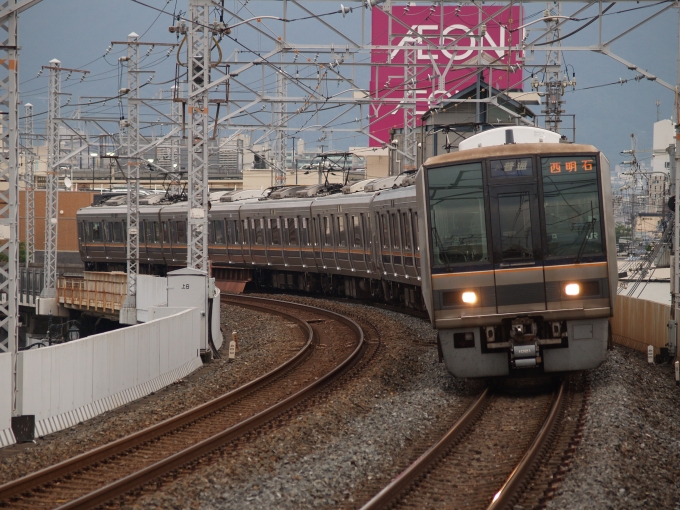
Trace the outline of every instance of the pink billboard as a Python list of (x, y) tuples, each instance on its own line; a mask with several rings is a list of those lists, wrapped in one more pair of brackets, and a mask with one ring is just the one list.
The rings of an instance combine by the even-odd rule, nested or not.
[[(478, 61), (494, 65), (493, 70), (486, 66), (481, 73), (482, 81), (501, 91), (522, 90), (522, 69), (517, 65), (524, 57), (519, 49), (521, 38), (521, 7), (483, 6), (481, 14), (484, 29), (474, 28), (480, 25), (480, 10), (473, 6), (446, 6), (442, 9), (438, 4), (431, 6), (393, 6), (390, 16), (377, 7), (372, 9), (372, 44), (370, 93), (374, 100), (370, 112), (370, 146), (378, 146), (389, 141), (389, 129), (403, 127), (404, 111), (401, 104), (405, 99), (405, 49), (415, 50), (416, 114), (418, 120), (436, 102), (452, 96), (476, 82)], [(374, 48), (389, 45), (390, 49)], [(484, 47), (481, 53), (473, 48)], [(511, 51), (503, 47), (514, 47)], [(444, 46), (440, 51), (436, 46)]]

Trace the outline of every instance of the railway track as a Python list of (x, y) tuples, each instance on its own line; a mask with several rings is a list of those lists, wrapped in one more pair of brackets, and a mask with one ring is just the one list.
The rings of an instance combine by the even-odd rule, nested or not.
[(308, 336), (305, 345), (282, 365), (253, 381), (211, 401), (158, 424), (55, 465), (0, 486), (0, 507), (81, 509), (95, 507), (120, 496), (178, 469), (265, 424), (308, 399), (358, 362), (367, 349), (362, 328), (352, 320), (333, 312), (310, 306), (268, 299), (240, 296), (222, 296), (223, 302), (265, 311), (297, 324)]
[[(564, 380), (554, 392), (516, 396), (499, 394), (486, 389), (455, 424), (431, 447), (412, 464), (363, 506), (361, 510), (373, 510), (387, 508), (445, 508), (499, 510), (512, 507), (524, 497), (529, 481), (545, 458), (546, 450), (558, 433), (564, 408), (568, 406), (569, 395), (568, 382)], [(543, 502), (542, 495), (532, 494), (531, 502)]]

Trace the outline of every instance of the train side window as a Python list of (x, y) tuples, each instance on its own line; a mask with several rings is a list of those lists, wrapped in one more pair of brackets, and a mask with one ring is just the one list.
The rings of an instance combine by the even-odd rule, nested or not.
[(214, 239), (215, 235), (214, 234), (214, 220), (209, 220), (208, 223), (208, 240), (209, 244), (215, 244)]
[(323, 217), (324, 231), (324, 241), (325, 245), (332, 245), (331, 220), (327, 216)]
[(281, 243), (280, 218), (270, 218), (271, 242), (272, 245), (280, 245)]
[(168, 244), (170, 244), (170, 239), (168, 222), (166, 221), (162, 221), (161, 223), (162, 227), (163, 243)]
[(153, 225), (154, 232), (154, 236), (153, 238), (155, 243), (158, 244), (160, 243), (162, 238), (161, 235), (161, 229), (160, 222), (154, 220)]
[(355, 216), (352, 216), (353, 243), (354, 247), (362, 247), (362, 236), (360, 224), (359, 217)]
[(111, 237), (112, 239), (111, 233), (110, 222), (106, 221), (102, 221), (103, 235), (103, 241), (107, 243), (111, 242)]
[(404, 211), (402, 214), (403, 242), (405, 250), (411, 250), (411, 233), (409, 213)]
[(92, 230), (92, 223), (90, 222), (85, 222), (83, 223), (84, 227), (84, 238), (86, 242), (91, 242), (93, 241)]
[(321, 243), (320, 242), (319, 221), (317, 218), (313, 218), (313, 232), (312, 230), (313, 244), (318, 247)]
[(416, 251), (419, 251), (419, 236), (418, 213), (414, 211), (413, 216), (413, 226), (414, 240), (414, 244)]
[(301, 221), (300, 238), (301, 245), (309, 245), (308, 228), (308, 222), (307, 218), (302, 218), (297, 221)]
[(139, 242), (141, 243), (145, 243), (146, 238), (145, 233), (145, 220), (139, 220), (138, 227), (138, 232)]
[(93, 222), (91, 223), (92, 227), (92, 241), (95, 242), (102, 242), (102, 230), (101, 223), (99, 222)]
[(240, 244), (241, 242), (241, 222), (238, 220), (233, 220), (233, 226), (234, 230), (233, 231), (234, 237), (233, 237), (235, 245), (236, 244)]
[(345, 220), (344, 215), (338, 215), (337, 218), (338, 245), (338, 246), (345, 247), (347, 244), (347, 238), (345, 226)]
[(122, 228), (122, 223), (120, 222), (113, 222), (112, 225), (113, 242), (116, 243), (122, 243), (123, 241)]
[(186, 226), (185, 221), (181, 220), (175, 222), (177, 231), (177, 240), (178, 244), (186, 244), (187, 240), (186, 231)]
[(252, 222), (254, 229), (254, 240), (256, 245), (264, 245), (264, 232), (263, 234), (264, 226), (264, 219), (253, 219)]
[(287, 219), (288, 234), (289, 244), (292, 246), (298, 246), (298, 227), (299, 225), (297, 215), (296, 217)]
[(391, 213), (391, 221), (392, 229), (391, 229), (393, 246), (396, 250), (400, 248), (400, 236), (399, 221), (399, 217), (397, 213)]
[(362, 212), (361, 217), (362, 229), (364, 233), (364, 237), (366, 248), (370, 248), (372, 243), (371, 234), (370, 219), (366, 217)]
[(154, 243), (154, 234), (153, 230), (154, 230), (153, 222), (148, 220), (145, 220), (145, 236), (147, 244)]
[(242, 229), (243, 237), (242, 235), (244, 245), (249, 243), (248, 239), (251, 237), (249, 237), (248, 220), (246, 219), (242, 220), (243, 230)]
[(227, 220), (227, 224), (229, 225), (230, 231), (230, 237), (231, 235), (230, 242), (232, 244), (240, 244), (239, 226), (239, 222), (236, 220)]
[(389, 249), (389, 232), (388, 219), (387, 215), (383, 214), (380, 217), (381, 242), (382, 248)]
[(224, 220), (214, 220), (214, 226), (215, 240), (216, 244), (220, 245), (224, 245), (225, 243), (224, 224)]

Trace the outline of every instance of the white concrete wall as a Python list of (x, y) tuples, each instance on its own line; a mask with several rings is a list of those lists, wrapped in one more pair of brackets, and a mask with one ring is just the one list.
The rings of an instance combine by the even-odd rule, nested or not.
[(137, 280), (137, 295), (136, 299), (137, 319), (140, 322), (147, 322), (151, 319), (148, 311), (150, 307), (158, 307), (167, 305), (167, 278), (147, 275), (138, 275)]
[(11, 390), (12, 376), (11, 353), (0, 354), (0, 447), (15, 443), (15, 439), (11, 429), (11, 419), (12, 399)]
[(36, 435), (41, 436), (76, 424), (106, 411), (142, 397), (163, 387), (186, 375), (201, 366), (199, 351), (200, 312), (195, 309), (183, 309), (168, 317), (55, 346), (20, 352), (18, 362), (19, 414), (36, 416)]

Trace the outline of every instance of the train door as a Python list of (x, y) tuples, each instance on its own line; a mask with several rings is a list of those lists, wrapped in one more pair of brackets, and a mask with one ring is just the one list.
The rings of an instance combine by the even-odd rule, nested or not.
[[(536, 182), (512, 185), (505, 180), (502, 186), (490, 185), (490, 206), (492, 239), (496, 288), (497, 313), (508, 313), (528, 311), (545, 310), (546, 306), (538, 196)], [(461, 234), (465, 236), (465, 225), (457, 225)], [(470, 223), (479, 223), (480, 218), (469, 218)]]

